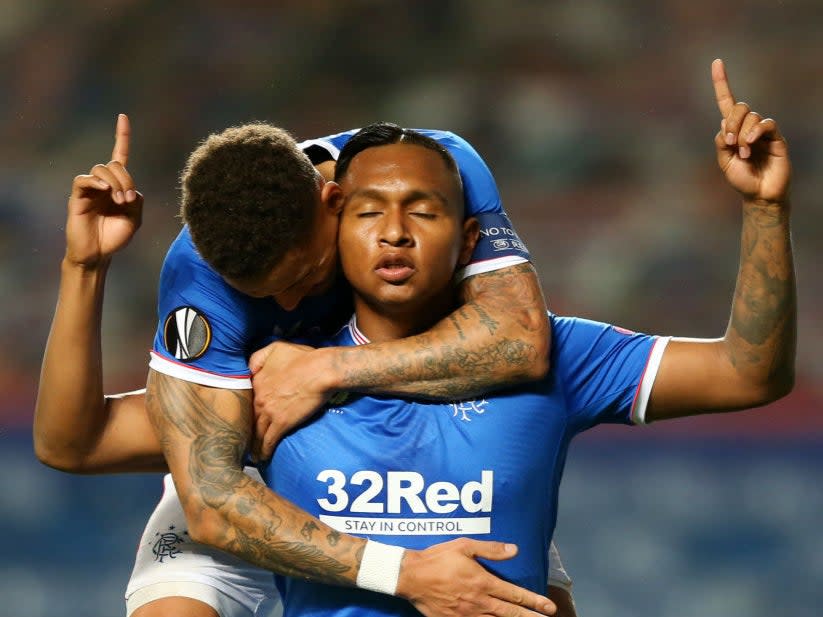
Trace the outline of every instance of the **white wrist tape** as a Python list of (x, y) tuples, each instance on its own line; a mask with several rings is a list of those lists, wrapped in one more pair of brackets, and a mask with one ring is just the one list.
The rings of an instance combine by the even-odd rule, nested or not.
[(405, 549), (399, 547), (368, 540), (365, 546), (364, 551), (356, 581), (357, 587), (394, 596), (397, 588), (401, 564)]

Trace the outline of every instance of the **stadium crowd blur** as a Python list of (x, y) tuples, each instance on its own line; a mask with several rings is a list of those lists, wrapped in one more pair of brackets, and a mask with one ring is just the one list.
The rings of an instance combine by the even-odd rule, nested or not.
[[(563, 2), (468, 0), (418, 0), (406, 2), (312, 0), (163, 2), (159, 0), (55, 1), (4, 2), (0, 34), (2, 89), (0, 104), (0, 319), (0, 441), (29, 430), (41, 355), (56, 297), (67, 191), (72, 177), (109, 156), (116, 113), (128, 112), (133, 126), (131, 170), (146, 199), (143, 227), (131, 246), (114, 262), (108, 282), (104, 340), (107, 391), (141, 387), (155, 324), (155, 285), (166, 247), (177, 232), (178, 174), (189, 151), (210, 132), (257, 118), (279, 124), (302, 140), (386, 119), (408, 126), (451, 129), (470, 140), (493, 168), (508, 211), (535, 260), (551, 308), (644, 331), (693, 336), (720, 336), (726, 321), (738, 261), (739, 199), (724, 183), (714, 161), (712, 138), (719, 122), (708, 74), (712, 58), (724, 57), (735, 92), (755, 109), (776, 117), (788, 139), (795, 167), (793, 227), (800, 295), (797, 388), (786, 400), (747, 417), (690, 420), (648, 430), (667, 435), (717, 434), (823, 442), (823, 325), (819, 308), (823, 303), (823, 210), (823, 122), (820, 114), (823, 5), (816, 1), (721, 3), (699, 0), (617, 3), (601, 0)], [(606, 431), (624, 438), (633, 431)]]

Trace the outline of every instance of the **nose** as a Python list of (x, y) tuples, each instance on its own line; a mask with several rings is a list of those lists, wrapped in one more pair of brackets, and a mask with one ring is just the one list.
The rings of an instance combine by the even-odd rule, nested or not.
[(391, 246), (408, 246), (411, 242), (411, 238), (406, 223), (405, 214), (402, 208), (390, 208), (382, 218), (382, 226), (380, 232), (380, 241)]

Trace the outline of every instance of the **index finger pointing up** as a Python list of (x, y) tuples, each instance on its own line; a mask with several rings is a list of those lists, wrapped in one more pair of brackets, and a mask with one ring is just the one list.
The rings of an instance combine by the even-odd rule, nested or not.
[(128, 117), (124, 114), (119, 114), (117, 120), (114, 146), (112, 152), (112, 160), (120, 163), (125, 167), (128, 161), (130, 136), (130, 123)]
[(717, 104), (720, 112), (723, 118), (728, 117), (734, 107), (736, 101), (728, 83), (724, 64), (722, 59), (715, 59), (712, 64), (711, 69), (712, 78)]

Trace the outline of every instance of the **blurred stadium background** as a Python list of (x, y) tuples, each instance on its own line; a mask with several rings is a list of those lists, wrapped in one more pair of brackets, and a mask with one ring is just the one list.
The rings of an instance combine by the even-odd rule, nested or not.
[(166, 246), (177, 231), (177, 175), (188, 153), (208, 132), (254, 119), (271, 120), (305, 139), (385, 119), (409, 126), (453, 129), (472, 141), (494, 170), (509, 213), (533, 255), (553, 310), (611, 321), (634, 329), (691, 336), (719, 336), (726, 322), (738, 257), (739, 200), (724, 184), (713, 159), (712, 140), (718, 121), (708, 74), (712, 58), (724, 57), (737, 95), (779, 120), (792, 148), (795, 167), (794, 230), (800, 299), (797, 390), (784, 401), (753, 413), (679, 421), (666, 426), (593, 430), (573, 446), (563, 486), (557, 540), (574, 583), (582, 617), (714, 617), (819, 616), (823, 608), (823, 356), (821, 213), (823, 154), (822, 4), (817, 0), (714, 2), (703, 0), (537, 2), (477, 0), (216, 2), (3, 0), (0, 5), (0, 290), (4, 299), (0, 327), (5, 353), (0, 356), (0, 617), (122, 616), (122, 596), (140, 531), (160, 492), (159, 476), (73, 477), (42, 467), (31, 454), (30, 427), (39, 363), (53, 308), (63, 241), (64, 203), (72, 177), (109, 156), (115, 116), (128, 111), (133, 123), (132, 171), (147, 199), (143, 228), (110, 272), (105, 319), (107, 390), (114, 391), (142, 386), (154, 324), (155, 283)]

